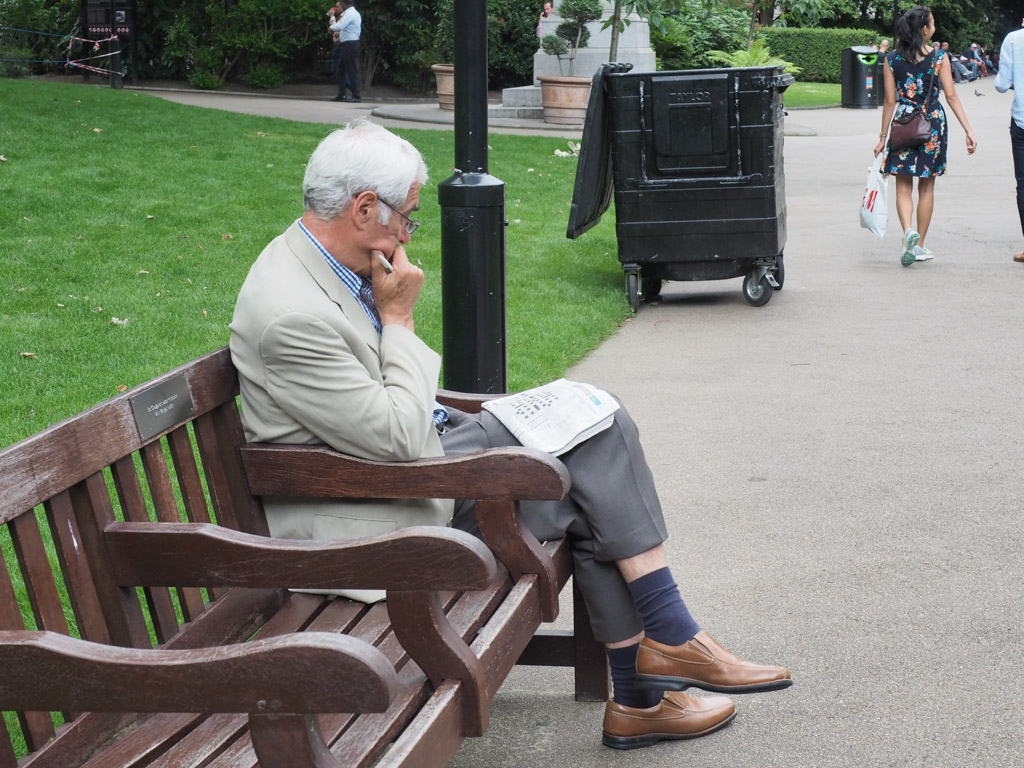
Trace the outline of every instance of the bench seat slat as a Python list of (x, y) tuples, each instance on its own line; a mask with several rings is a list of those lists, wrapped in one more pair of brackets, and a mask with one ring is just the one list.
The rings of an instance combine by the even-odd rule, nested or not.
[[(231, 751), (240, 753), (252, 749), (249, 741), (246, 718), (238, 715), (217, 715), (211, 717), (154, 763), (150, 768), (205, 768), (213, 757)], [(313, 621), (308, 624), (307, 631), (342, 632), (371, 643), (379, 639), (378, 633), (372, 633), (367, 637), (351, 631), (354, 622), (365, 613), (363, 605), (343, 600), (331, 600), (327, 597), (325, 607)], [(240, 745), (235, 742), (243, 738), (247, 741)]]
[[(343, 765), (370, 765), (386, 747), (388, 743), (412, 718), (429, 697), (430, 690), (425, 676), (415, 663), (409, 663), (407, 652), (398, 642), (390, 626), (386, 603), (373, 604), (350, 633), (354, 637), (374, 644), (399, 671), (399, 683), (401, 691), (386, 713), (355, 715), (343, 713), (324, 713), (319, 720), (324, 739), (329, 744), (333, 744), (332, 753), (344, 756)], [(258, 762), (248, 733), (210, 764), (208, 768), (257, 768)], [(456, 593), (441, 593), (442, 603), (449, 615), (462, 598)], [(348, 747), (339, 751), (338, 739), (346, 740)]]
[(146, 768), (206, 768), (210, 760), (230, 748), (238, 739), (247, 734), (248, 719), (245, 715), (222, 713), (217, 713), (207, 717), (190, 732), (149, 764)]
[(179, 713), (161, 713), (148, 717), (145, 721), (145, 728), (136, 728), (108, 749), (81, 765), (81, 768), (142, 768), (196, 729), (203, 721), (203, 715)]
[[(446, 681), (435, 693), (397, 740), (394, 745), (377, 764), (375, 768), (445, 768), (463, 741), (459, 734), (461, 715), (461, 685), (456, 681)], [(341, 758), (345, 760), (349, 756), (342, 754)]]
[[(391, 742), (397, 740), (427, 702), (432, 689), (424, 674), (415, 663), (410, 661), (402, 669), (399, 680), (403, 691), (385, 715), (360, 715), (336, 741), (324, 725), (325, 737), (332, 746), (332, 751), (344, 764), (361, 767), (374, 765)], [(509, 590), (507, 573), (502, 570), (487, 588), (457, 595), (451, 605), (445, 605), (445, 610), (454, 629), (467, 641), (471, 641), (482, 625), (495, 610)], [(389, 658), (394, 658), (392, 649), (405, 656), (392, 632), (386, 641), (392, 645), (387, 650), (384, 643), (380, 647)], [(459, 733), (461, 733), (461, 708), (458, 713)]]
[(131, 713), (89, 713), (78, 718), (72, 723), (61, 726), (58, 730), (59, 737), (19, 761), (19, 768), (64, 768), (81, 766), (132, 730), (141, 719), (147, 719), (151, 716)]

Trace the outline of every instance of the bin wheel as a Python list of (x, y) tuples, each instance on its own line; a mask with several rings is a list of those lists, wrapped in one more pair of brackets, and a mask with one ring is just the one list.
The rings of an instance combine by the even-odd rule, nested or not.
[(766, 273), (757, 279), (757, 270), (753, 270), (744, 278), (743, 287), (743, 295), (747, 302), (753, 306), (762, 306), (768, 303), (773, 295), (773, 289)]
[(658, 299), (661, 293), (663, 281), (659, 278), (641, 277), (641, 290), (645, 301), (653, 301)]
[(783, 254), (781, 253), (777, 256), (776, 263), (776, 268), (774, 276), (776, 285), (774, 286), (774, 290), (782, 290), (784, 283), (785, 274), (784, 259)]
[(639, 308), (639, 276), (635, 273), (626, 273), (626, 292), (628, 301), (635, 313)]

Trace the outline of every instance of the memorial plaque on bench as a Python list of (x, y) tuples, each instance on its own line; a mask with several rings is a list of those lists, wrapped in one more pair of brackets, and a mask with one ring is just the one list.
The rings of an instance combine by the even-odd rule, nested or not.
[(188, 420), (194, 413), (194, 406), (185, 376), (179, 375), (130, 398), (140, 438), (144, 442), (178, 423)]

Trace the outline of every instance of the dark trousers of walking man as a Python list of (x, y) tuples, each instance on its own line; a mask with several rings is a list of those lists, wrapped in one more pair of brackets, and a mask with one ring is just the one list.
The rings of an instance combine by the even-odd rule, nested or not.
[(358, 68), (359, 53), (360, 49), (358, 40), (341, 42), (340, 62), (336, 72), (339, 88), (339, 97), (344, 97), (346, 90), (346, 78), (351, 89), (353, 102), (361, 100), (360, 93), (360, 82)]

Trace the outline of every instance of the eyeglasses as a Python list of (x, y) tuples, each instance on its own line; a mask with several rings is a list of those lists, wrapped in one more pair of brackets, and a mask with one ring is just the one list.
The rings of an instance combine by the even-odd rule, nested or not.
[(421, 222), (411, 219), (396, 207), (386, 201), (378, 195), (377, 200), (385, 205), (405, 220), (405, 230), (408, 235), (412, 235), (421, 225)]

